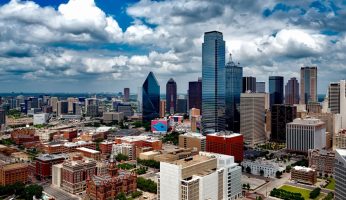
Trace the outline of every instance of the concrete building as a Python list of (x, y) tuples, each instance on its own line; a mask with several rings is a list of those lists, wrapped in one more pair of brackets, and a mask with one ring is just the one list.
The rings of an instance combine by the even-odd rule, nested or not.
[[(331, 112), (335, 114), (341, 113), (341, 108), (342, 100), (344, 100), (344, 98), (342, 98), (341, 89), (342, 86), (345, 90), (345, 81), (341, 81), (339, 82), (334, 82), (329, 84), (328, 93), (328, 106)], [(346, 103), (346, 102), (342, 102), (345, 103)]]
[(160, 107), (159, 114), (160, 118), (166, 117), (165, 116), (166, 112), (165, 108), (166, 110), (166, 100), (160, 100)]
[(331, 151), (322, 150), (316, 149), (310, 149), (308, 152), (309, 167), (315, 169), (319, 174), (323, 175), (327, 174), (328, 175), (332, 175), (334, 171), (334, 164), (335, 156), (335, 152)]
[(57, 115), (64, 115), (68, 114), (68, 102), (66, 101), (58, 101), (57, 104)]
[(202, 108), (202, 79), (200, 78), (198, 78), (198, 81), (193, 81), (189, 82), (188, 93), (188, 103), (189, 109), (196, 108), (201, 110)]
[(242, 88), (243, 86), (242, 92), (245, 93), (249, 91), (253, 93), (255, 93), (256, 89), (256, 77), (251, 77), (251, 76), (249, 77), (244, 77), (242, 78), (243, 80)]
[(183, 200), (194, 199), (198, 200), (213, 199), (217, 200), (230, 199), (239, 199), (241, 196), (241, 184), (240, 180), (241, 174), (241, 169), (233, 161), (231, 156), (204, 154), (204, 152), (200, 152), (200, 155), (196, 155), (192, 157), (171, 162), (160, 162), (160, 171), (158, 181), (158, 200), (175, 200), (179, 199)]
[(103, 112), (103, 122), (106, 123), (112, 123), (119, 122), (124, 120), (124, 113), (120, 112)]
[(269, 161), (257, 160), (253, 161), (249, 160), (244, 160), (241, 164), (244, 168), (245, 169), (249, 167), (251, 170), (250, 169), (251, 174), (257, 175), (261, 175), (261, 171), (263, 171), (263, 176), (266, 177), (274, 177), (276, 176), (276, 172), (279, 171), (281, 172), (285, 170), (286, 169), (282, 167), (275, 163)]
[(291, 105), (298, 104), (299, 104), (299, 85), (298, 80), (294, 77), (289, 80), (288, 81), (285, 87), (285, 104)]
[(24, 183), (24, 184), (28, 182), (28, 165), (25, 163), (15, 163), (11, 164), (7, 164), (0, 166), (0, 184), (1, 186), (10, 185), (19, 182)]
[(187, 133), (179, 135), (179, 147), (182, 148), (194, 148), (198, 150), (196, 151), (206, 151), (206, 137), (199, 133), (194, 133), (191, 132)]
[(240, 103), (240, 132), (244, 137), (244, 142), (253, 147), (253, 146), (263, 143), (267, 141), (265, 130), (265, 119), (266, 99), (268, 99), (268, 94), (262, 93), (242, 93)]
[(306, 109), (309, 114), (312, 113), (321, 113), (322, 111), (322, 107), (320, 103), (318, 102), (308, 102), (310, 103), (306, 104)]
[(311, 168), (299, 166), (294, 166), (291, 170), (291, 180), (293, 180), (302, 183), (313, 185), (317, 182), (317, 171)]
[(124, 88), (124, 97), (123, 98), (124, 102), (128, 102), (130, 98), (130, 88)]
[(33, 117), (33, 124), (36, 125), (41, 125), (46, 124), (48, 123), (49, 115), (48, 113), (42, 113), (38, 114), (34, 114)]
[(336, 149), (335, 160), (334, 176), (335, 178), (335, 186), (334, 199), (337, 200), (344, 200), (346, 196), (346, 189), (345, 191), (346, 185), (346, 172), (345, 174), (346, 168), (346, 150), (344, 149)]
[(59, 101), (58, 97), (51, 97), (49, 101), (50, 105), (51, 107), (52, 105), (52, 111), (55, 113), (59, 112), (58, 111), (58, 101)]
[(265, 87), (265, 82), (256, 82), (256, 93), (265, 93), (265, 89), (266, 85)]
[(130, 117), (134, 115), (134, 113), (132, 107), (130, 103), (119, 103), (117, 106), (117, 112), (121, 112), (123, 113), (125, 117)]
[(136, 149), (134, 144), (124, 143), (120, 143), (122, 144), (113, 144), (112, 149), (112, 155), (117, 156), (115, 155), (122, 154), (128, 156), (129, 160), (135, 160), (136, 158)]
[(68, 99), (67, 97), (68, 107), (68, 113), (73, 114), (73, 104), (79, 100), (73, 97), (69, 97)]
[(101, 159), (101, 155), (100, 151), (95, 150), (83, 147), (78, 148), (77, 149), (76, 148), (77, 152), (81, 153), (84, 157), (90, 158), (95, 160), (99, 160)]
[(341, 129), (340, 131), (335, 134), (334, 133), (333, 140), (333, 150), (335, 151), (337, 149), (346, 149), (346, 129)]
[(52, 185), (56, 186), (57, 187), (61, 187), (62, 179), (62, 170), (63, 166), (61, 162), (60, 164), (53, 165), (52, 168)]
[(1, 131), (1, 126), (4, 126), (6, 123), (6, 114), (5, 110), (1, 109), (0, 110), (0, 129)]
[(50, 154), (43, 154), (35, 158), (35, 171), (34, 175), (40, 179), (46, 179), (51, 177), (52, 173), (52, 166), (63, 162), (68, 158), (67, 155), (63, 154), (56, 154), (58, 155)]
[(318, 119), (310, 118), (303, 119), (297, 118), (293, 122), (286, 124), (286, 145), (287, 151), (294, 152), (308, 153), (308, 149), (321, 149), (325, 148), (326, 144), (326, 128), (325, 123)]

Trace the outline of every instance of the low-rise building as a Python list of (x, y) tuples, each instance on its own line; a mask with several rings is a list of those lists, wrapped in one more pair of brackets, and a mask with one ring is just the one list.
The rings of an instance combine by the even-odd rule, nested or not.
[(333, 150), (335, 151), (337, 149), (345, 149), (346, 147), (346, 129), (343, 129), (338, 132), (339, 133), (334, 134), (333, 139)]
[(115, 137), (115, 141), (117, 144), (124, 143), (128, 143), (133, 144), (137, 147), (151, 147), (155, 150), (161, 150), (162, 148), (162, 141), (156, 138), (149, 136), (141, 135), (139, 136), (127, 136), (116, 138)]
[(311, 168), (299, 166), (294, 166), (291, 171), (291, 180), (293, 180), (302, 183), (314, 185), (317, 181), (317, 174), (316, 170), (315, 170)]
[(3, 186), (13, 184), (17, 182), (26, 183), (28, 182), (28, 165), (24, 163), (15, 163), (13, 164), (6, 164), (0, 167), (0, 185)]
[(261, 175), (261, 171), (263, 172), (263, 176), (266, 177), (275, 177), (277, 171), (281, 172), (285, 170), (285, 168), (284, 167), (270, 161), (258, 160), (253, 161), (249, 160), (244, 160), (242, 163), (242, 165), (245, 170), (249, 167), (251, 170), (250, 169), (251, 174), (260, 175)]
[(179, 147), (184, 148), (196, 148), (198, 152), (199, 151), (206, 151), (206, 137), (199, 133), (194, 133), (190, 132), (180, 135), (179, 136)]
[(124, 120), (124, 113), (120, 112), (104, 112), (103, 115), (103, 122), (107, 124), (108, 123), (114, 123), (119, 122)]
[(52, 185), (56, 186), (57, 187), (61, 187), (62, 179), (62, 167), (63, 169), (62, 163), (54, 165), (52, 167)]
[(112, 151), (112, 155), (117, 156), (115, 155), (122, 154), (128, 156), (128, 159), (131, 160), (135, 160), (136, 158), (136, 149), (134, 144), (124, 143), (120, 144), (113, 144)]
[(51, 177), (52, 173), (52, 167), (53, 165), (61, 163), (65, 161), (68, 157), (66, 154), (43, 154), (35, 158), (35, 171), (34, 175), (38, 178), (41, 179), (46, 179)]
[(314, 149), (310, 149), (308, 152), (309, 167), (315, 169), (319, 174), (323, 175), (327, 174), (328, 175), (332, 175), (334, 172), (334, 168), (335, 152), (331, 151), (322, 150)]
[(99, 160), (101, 159), (101, 155), (100, 151), (95, 150), (83, 147), (78, 148), (76, 149), (78, 153), (79, 152), (85, 157), (90, 158), (95, 160)]
[(99, 147), (102, 155), (106, 155), (106, 156), (111, 154), (112, 150), (112, 147), (114, 143), (115, 145), (114, 141), (104, 141), (100, 143), (99, 142)]

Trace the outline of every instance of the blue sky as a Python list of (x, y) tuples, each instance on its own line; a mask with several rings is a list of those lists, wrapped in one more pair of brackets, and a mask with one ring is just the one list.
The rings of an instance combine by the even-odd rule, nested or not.
[(42, 0), (31, 1), (13, 0), (0, 0), (0, 92), (110, 92), (121, 91), (125, 87), (131, 87), (131, 93), (136, 93), (137, 87), (141, 85), (149, 71), (153, 71), (161, 85), (161, 91), (164, 92), (165, 84), (171, 76), (177, 81), (179, 92), (183, 93), (187, 91), (188, 81), (195, 80), (201, 75), (201, 47), (204, 32), (214, 30), (223, 32), (227, 48), (227, 54), (231, 52), (234, 60), (244, 66), (244, 76), (256, 76), (258, 81), (268, 81), (269, 75), (283, 75), (286, 81), (293, 76), (299, 78), (299, 70), (301, 66), (314, 65), (318, 66), (318, 93), (326, 93), (328, 82), (346, 79), (346, 0), (328, 1), (301, 1), (297, 0), (285, 1), (220, 0), (216, 1), (170, 0), (163, 1), (137, 0)]

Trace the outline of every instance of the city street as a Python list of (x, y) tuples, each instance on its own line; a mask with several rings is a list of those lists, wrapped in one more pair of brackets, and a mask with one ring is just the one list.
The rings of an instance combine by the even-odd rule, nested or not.
[(265, 195), (265, 196), (269, 196), (271, 190), (275, 188), (278, 188), (284, 184), (289, 181), (290, 177), (290, 174), (288, 173), (284, 173), (280, 179), (271, 179), (271, 181), (270, 181), (254, 191), (254, 192)]
[(45, 187), (44, 185), (44, 191), (48, 194), (52, 196), (57, 200), (79, 200), (83, 198), (79, 198), (70, 194), (69, 193), (57, 188), (50, 185), (46, 185)]

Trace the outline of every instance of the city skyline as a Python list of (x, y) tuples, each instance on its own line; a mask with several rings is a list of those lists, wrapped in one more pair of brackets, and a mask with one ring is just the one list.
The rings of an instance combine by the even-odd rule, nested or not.
[[(318, 66), (318, 94), (326, 94), (329, 82), (334, 82), (342, 79), (346, 69), (345, 62), (346, 56), (343, 50), (346, 46), (345, 31), (342, 25), (344, 4), (321, 2), (276, 2), (256, 3), (229, 1), (217, 2), (202, 1), (199, 5), (186, 1), (128, 1), (124, 2), (92, 0), (58, 0), (53, 2), (39, 1), (0, 0), (0, 19), (3, 36), (1, 40), (0, 59), (0, 92), (107, 92), (122, 91), (124, 87), (129, 87), (133, 94), (145, 79), (145, 75), (151, 70), (155, 73), (161, 87), (172, 77), (177, 83), (178, 93), (186, 93), (189, 81), (195, 80), (201, 76), (202, 67), (201, 56), (201, 45), (204, 32), (216, 30), (223, 33), (226, 44), (226, 54), (231, 52), (236, 63), (240, 62), (240, 66), (244, 67), (244, 76), (255, 76), (257, 81), (265, 81), (268, 85), (268, 76), (284, 76), (285, 83), (292, 77), (299, 79), (299, 68), (305, 66)], [(320, 23), (313, 25), (311, 18)], [(164, 86), (160, 91), (164, 94)]]

